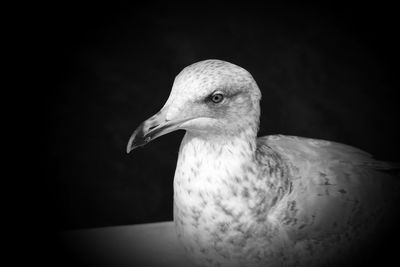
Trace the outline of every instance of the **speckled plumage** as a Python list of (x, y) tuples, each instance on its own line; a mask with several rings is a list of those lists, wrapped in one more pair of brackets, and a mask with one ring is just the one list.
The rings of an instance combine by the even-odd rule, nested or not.
[[(251, 75), (245, 70), (230, 63), (218, 60), (206, 60), (188, 66), (176, 78), (169, 98), (161, 111), (141, 125), (133, 134), (128, 145), (128, 151), (170, 131), (183, 129), (187, 131), (180, 148), (174, 181), (174, 219), (179, 239), (195, 263), (201, 266), (320, 266), (343, 259), (368, 238), (392, 197), (387, 189), (396, 186), (389, 175), (379, 171), (392, 168), (390, 164), (373, 160), (369, 154), (356, 148), (334, 142), (290, 136), (276, 135), (257, 138), (260, 113), (259, 103), (261, 96), (260, 90)], [(225, 97), (221, 103), (213, 103), (209, 97), (216, 92), (220, 93)]]

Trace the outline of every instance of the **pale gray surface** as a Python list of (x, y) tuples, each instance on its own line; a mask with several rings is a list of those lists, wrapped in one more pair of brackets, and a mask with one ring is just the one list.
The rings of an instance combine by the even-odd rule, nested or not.
[(156, 223), (126, 226), (109, 227), (92, 229), (67, 231), (62, 234), (62, 238), (70, 252), (67, 256), (76, 258), (83, 263), (90, 264), (94, 266), (193, 266), (186, 257), (183, 249), (178, 242), (173, 222), (162, 222)]

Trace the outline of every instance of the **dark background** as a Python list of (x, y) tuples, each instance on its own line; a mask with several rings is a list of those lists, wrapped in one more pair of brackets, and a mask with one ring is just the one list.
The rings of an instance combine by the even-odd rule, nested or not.
[(138, 124), (159, 110), (167, 99), (175, 76), (186, 66), (197, 61), (214, 58), (229, 61), (245, 68), (253, 75), (263, 93), (260, 135), (280, 133), (333, 140), (359, 147), (384, 160), (400, 161), (397, 124), (399, 111), (396, 75), (397, 31), (394, 6), (350, 5), (279, 5), (235, 6), (175, 6), (168, 5), (151, 7), (111, 6), (56, 6), (36, 19), (42, 21), (41, 34), (37, 40), (46, 58), (46, 87), (39, 89), (40, 117), (43, 122), (38, 130), (42, 143), (40, 159), (42, 164), (41, 193), (48, 224), (60, 229), (71, 229), (154, 222), (172, 220), (172, 183), (179, 145), (184, 132), (171, 133), (127, 155), (125, 149), (128, 139)]

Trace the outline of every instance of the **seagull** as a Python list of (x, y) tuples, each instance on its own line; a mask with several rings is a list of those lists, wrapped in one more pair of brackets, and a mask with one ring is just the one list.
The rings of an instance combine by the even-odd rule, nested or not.
[(212, 59), (198, 62), (186, 67), (176, 76), (168, 99), (160, 111), (138, 126), (131, 136), (127, 146), (128, 153), (134, 149), (170, 132), (181, 129), (186, 131), (180, 147), (174, 179), (174, 221), (178, 237), (190, 259), (198, 266), (326, 266), (346, 261), (370, 240), (386, 210), (396, 195), (397, 181), (387, 171), (399, 166), (394, 164), (373, 159), (367, 152), (351, 146), (331, 141), (284, 135), (272, 135), (257, 137), (259, 125), (261, 92), (251, 74), (243, 68), (225, 61)]

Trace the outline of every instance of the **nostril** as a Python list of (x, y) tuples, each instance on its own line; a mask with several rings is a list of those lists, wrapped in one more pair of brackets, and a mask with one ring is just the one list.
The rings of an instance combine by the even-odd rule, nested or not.
[(159, 125), (153, 125), (149, 127), (149, 130), (152, 130), (158, 126)]

